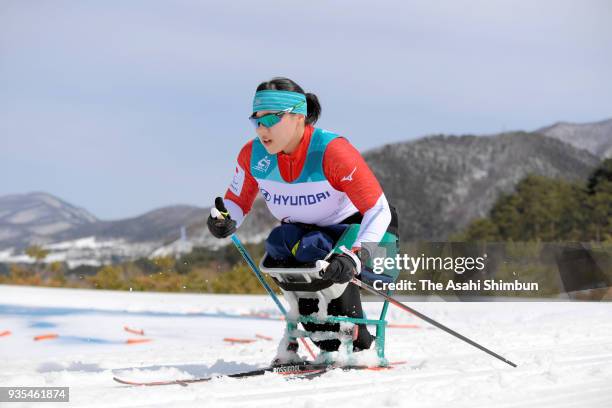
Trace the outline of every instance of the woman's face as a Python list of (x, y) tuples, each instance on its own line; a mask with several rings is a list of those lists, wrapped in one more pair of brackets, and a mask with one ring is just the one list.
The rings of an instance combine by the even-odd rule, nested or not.
[[(298, 142), (301, 135), (299, 130), (301, 124), (303, 125), (305, 116), (301, 115), (288, 113), (282, 116), (280, 122), (269, 128), (262, 125), (259, 126), (256, 131), (260, 140), (269, 154), (276, 154), (282, 151), (289, 153), (296, 147), (296, 137)], [(275, 111), (258, 111), (255, 116), (260, 117)]]

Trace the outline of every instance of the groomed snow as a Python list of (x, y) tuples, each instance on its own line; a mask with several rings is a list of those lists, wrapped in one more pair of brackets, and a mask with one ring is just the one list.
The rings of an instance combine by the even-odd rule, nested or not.
[[(39, 406), (128, 407), (261, 407), (280, 406), (303, 407), (382, 407), (612, 407), (612, 304), (555, 302), (409, 303), (413, 307), (517, 363), (519, 367), (513, 368), (391, 306), (388, 318), (390, 323), (415, 325), (419, 328), (388, 328), (387, 355), (391, 361), (406, 360), (405, 364), (388, 371), (331, 372), (311, 380), (287, 380), (274, 375), (239, 380), (225, 378), (189, 386), (129, 387), (114, 383), (113, 375), (136, 380), (182, 378), (240, 371), (267, 365), (276, 352), (276, 344), (282, 336), (283, 326), (271, 300), (263, 296), (168, 294), (41, 288), (0, 285), (0, 333), (10, 329), (11, 335), (0, 336), (0, 386), (69, 386), (71, 403), (44, 403)], [(222, 339), (230, 337), (254, 339), (257, 334), (273, 337), (273, 342), (261, 339), (249, 344), (229, 344)], [(373, 302), (365, 305), (368, 315), (374, 316), (381, 304)], [(57, 339), (33, 341), (35, 335), (58, 333)], [(149, 343), (127, 345), (126, 339), (149, 338)], [(144, 337), (126, 332), (124, 326), (145, 331)], [(10, 407), (35, 405), (11, 403)]]

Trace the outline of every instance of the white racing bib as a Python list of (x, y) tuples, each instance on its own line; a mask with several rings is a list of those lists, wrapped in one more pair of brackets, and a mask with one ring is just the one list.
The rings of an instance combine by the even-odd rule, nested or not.
[(334, 189), (326, 178), (323, 171), (323, 155), (328, 144), (339, 135), (316, 128), (312, 135), (305, 162), (299, 177), (294, 182), (286, 182), (282, 177), (279, 170), (276, 155), (269, 155), (258, 138), (254, 140), (251, 157), (251, 173), (258, 183), (262, 195), (270, 211), (278, 220), (286, 222), (298, 222), (323, 226), (337, 224), (344, 219), (358, 211), (345, 193)]

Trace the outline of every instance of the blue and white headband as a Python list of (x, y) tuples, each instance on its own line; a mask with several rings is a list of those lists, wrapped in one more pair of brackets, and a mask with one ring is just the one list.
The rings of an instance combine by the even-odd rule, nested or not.
[(265, 90), (256, 92), (253, 102), (253, 113), (260, 111), (284, 111), (295, 107), (292, 113), (307, 115), (307, 105), (305, 95), (297, 92), (277, 90)]

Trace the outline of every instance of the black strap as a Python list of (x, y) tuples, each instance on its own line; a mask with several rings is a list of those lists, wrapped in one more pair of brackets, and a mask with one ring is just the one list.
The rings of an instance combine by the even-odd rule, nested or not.
[(293, 292), (299, 291), (302, 292), (316, 292), (328, 288), (334, 284), (332, 281), (320, 279), (316, 279), (311, 282), (284, 282), (274, 278), (273, 279), (282, 289)]

